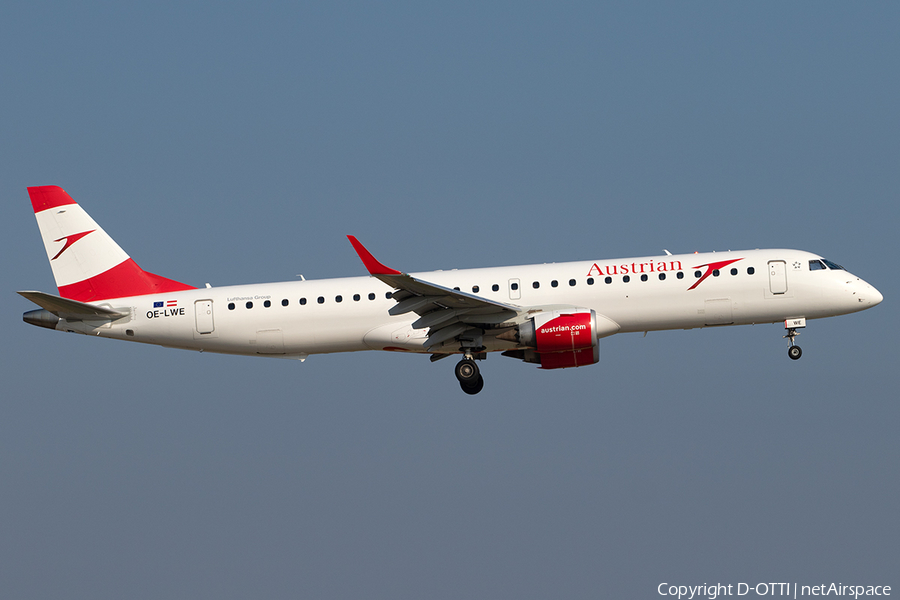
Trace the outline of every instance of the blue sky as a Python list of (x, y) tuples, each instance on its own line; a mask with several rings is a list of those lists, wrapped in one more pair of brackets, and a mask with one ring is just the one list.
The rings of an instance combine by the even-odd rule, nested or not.
[[(0, 587), (9, 597), (176, 598), (537, 598), (656, 597), (658, 583), (834, 582), (899, 586), (900, 533), (896, 282), (900, 106), (900, 9), (893, 3), (456, 3), (161, 3), (153, 4), (34, 2), (0, 7), (0, 192), (9, 213), (2, 223), (4, 305), (0, 422)], [(493, 355), (483, 366), (486, 390), (474, 398), (461, 395), (448, 362), (377, 353), (312, 357), (304, 363), (199, 354), (63, 335), (25, 325), (20, 314), (33, 307), (14, 290), (56, 291), (24, 187), (60, 184), (147, 270), (196, 285), (363, 275), (364, 269), (344, 236), (354, 233), (386, 264), (410, 271), (765, 247), (799, 248), (823, 254), (878, 287), (886, 301), (872, 311), (811, 323), (799, 339), (804, 359), (789, 361), (778, 325), (616, 336), (603, 341), (600, 365), (554, 373)]]

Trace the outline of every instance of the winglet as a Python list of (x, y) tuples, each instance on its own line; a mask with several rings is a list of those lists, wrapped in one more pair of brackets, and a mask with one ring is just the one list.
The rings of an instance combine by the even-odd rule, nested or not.
[(402, 272), (387, 267), (381, 263), (352, 235), (347, 236), (360, 258), (371, 275), (402, 275)]

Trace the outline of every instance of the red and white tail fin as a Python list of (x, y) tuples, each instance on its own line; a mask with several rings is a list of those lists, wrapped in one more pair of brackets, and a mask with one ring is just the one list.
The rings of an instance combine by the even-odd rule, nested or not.
[(191, 286), (143, 271), (119, 246), (62, 188), (55, 186), (28, 187), (30, 198), (60, 296), (82, 302), (89, 302), (107, 299), (195, 289)]

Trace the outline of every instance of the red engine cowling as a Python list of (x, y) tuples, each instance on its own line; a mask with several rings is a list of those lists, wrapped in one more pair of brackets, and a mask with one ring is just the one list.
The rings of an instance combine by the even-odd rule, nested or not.
[(586, 310), (582, 312), (565, 312), (557, 310), (538, 314), (529, 321), (531, 328), (524, 328), (520, 333), (520, 340), (540, 353), (551, 353), (587, 349), (598, 345), (596, 333), (596, 319), (593, 311)]
[(599, 362), (599, 345), (589, 348), (579, 350), (550, 353), (543, 353), (539, 354), (540, 364), (540, 369), (551, 369), (568, 368), (589, 365)]
[(527, 362), (539, 363), (543, 369), (567, 368), (599, 363), (599, 338), (614, 333), (619, 326), (604, 318), (604, 327), (598, 330), (596, 313), (589, 309), (574, 309), (542, 312), (519, 326), (517, 340), (521, 344), (527, 346), (529, 350), (510, 352), (510, 356), (518, 357)]

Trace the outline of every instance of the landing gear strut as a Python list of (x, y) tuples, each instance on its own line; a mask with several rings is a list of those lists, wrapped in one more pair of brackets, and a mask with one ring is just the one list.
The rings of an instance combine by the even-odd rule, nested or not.
[(474, 395), (478, 393), (483, 389), (484, 381), (481, 375), (478, 367), (474, 360), (468, 355), (456, 365), (455, 374), (460, 384), (461, 389), (466, 393), (470, 395)]

